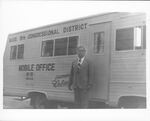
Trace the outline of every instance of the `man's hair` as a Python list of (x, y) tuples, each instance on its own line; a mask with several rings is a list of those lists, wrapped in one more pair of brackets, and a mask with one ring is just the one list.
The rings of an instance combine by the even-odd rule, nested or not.
[(81, 50), (86, 51), (85, 47), (83, 46), (79, 46), (78, 45), (77, 50)]

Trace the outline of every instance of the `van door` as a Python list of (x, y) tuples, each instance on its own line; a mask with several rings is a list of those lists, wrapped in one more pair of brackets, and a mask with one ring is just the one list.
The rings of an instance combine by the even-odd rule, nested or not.
[(90, 25), (90, 39), (88, 44), (89, 46), (88, 54), (90, 62), (92, 63), (93, 71), (92, 73), (94, 82), (93, 83), (93, 87), (90, 96), (93, 99), (103, 100), (107, 100), (108, 98), (108, 84), (110, 76), (110, 27), (111, 23), (105, 23), (107, 22), (98, 24)]

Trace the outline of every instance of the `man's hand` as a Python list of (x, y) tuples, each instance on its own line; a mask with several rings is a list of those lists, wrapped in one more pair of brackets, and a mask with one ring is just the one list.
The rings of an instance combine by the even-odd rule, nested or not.
[(92, 84), (88, 84), (88, 87), (86, 88), (90, 89), (92, 86)]
[(67, 89), (72, 90), (72, 87), (70, 86), (67, 87), (69, 88)]

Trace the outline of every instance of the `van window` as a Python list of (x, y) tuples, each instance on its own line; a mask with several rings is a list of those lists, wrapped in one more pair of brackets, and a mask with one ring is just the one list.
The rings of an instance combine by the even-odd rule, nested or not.
[(76, 50), (78, 43), (78, 38), (79, 40), (78, 36), (71, 36), (73, 37), (69, 37), (69, 41), (68, 50), (68, 55), (75, 55), (76, 54)]
[(103, 53), (104, 51), (104, 32), (95, 32), (94, 35), (94, 53)]
[(133, 32), (134, 34), (134, 29), (132, 28), (126, 28), (122, 29), (118, 29), (116, 32), (116, 50), (132, 50), (133, 48), (133, 40), (134, 36)]
[(53, 40), (46, 40), (48, 41), (43, 41), (42, 43), (42, 47), (41, 56), (45, 57), (52, 56), (53, 56)]
[(137, 27), (128, 28), (118, 29), (116, 31), (116, 49), (117, 51), (126, 50), (135, 50), (144, 48), (145, 50), (146, 42), (146, 31), (145, 27), (141, 26), (137, 26)]
[(55, 54), (53, 55), (58, 56), (67, 55), (67, 38), (68, 37), (64, 38), (55, 39)]
[(142, 28), (140, 27), (136, 27), (134, 30), (134, 38), (135, 42), (134, 40), (135, 44), (134, 42), (135, 48), (136, 49), (141, 49), (142, 47)]
[(16, 59), (17, 50), (17, 46), (15, 45), (16, 46), (11, 46), (11, 47), (10, 50), (11, 48), (10, 53), (10, 59)]
[(146, 49), (146, 26), (143, 26), (143, 33), (142, 31), (143, 39), (143, 49)]
[(18, 53), (17, 57), (18, 59), (22, 59), (24, 54), (24, 44), (20, 44), (22, 45), (18, 45)]
[[(62, 56), (71, 55), (75, 55), (76, 53), (76, 49), (78, 45), (79, 36), (71, 36), (69, 37), (59, 38), (52, 40), (47, 40), (42, 42), (41, 56), (44, 57), (53, 56)], [(54, 52), (54, 55), (53, 54)]]

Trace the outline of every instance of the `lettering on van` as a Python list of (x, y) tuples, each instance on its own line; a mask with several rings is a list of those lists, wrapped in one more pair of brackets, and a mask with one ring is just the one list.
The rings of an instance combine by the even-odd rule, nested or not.
[[(13, 38), (9, 38), (9, 42), (13, 42), (17, 41), (17, 37), (11, 37)], [(21, 41), (26, 39), (26, 36), (25, 35), (21, 35), (18, 39)]]
[(13, 38), (9, 38), (9, 42), (13, 42), (17, 41), (17, 37), (11, 37)]
[(19, 65), (19, 71), (54, 71), (55, 69), (55, 63), (49, 63), (47, 64), (31, 64)]
[[(64, 28), (59, 29), (59, 28), (47, 30), (42, 31), (34, 33), (32, 33), (28, 35), (27, 34), (27, 39), (29, 39), (41, 37), (53, 35), (56, 35), (61, 33), (65, 33), (77, 31), (83, 30), (88, 28), (87, 27), (88, 23), (79, 23), (81, 24), (77, 24), (66, 26), (62, 27)], [(26, 38), (21, 38), (24, 39)]]
[(33, 72), (26, 72), (26, 80), (33, 80)]
[(53, 87), (57, 88), (58, 87), (64, 87), (68, 86), (69, 80), (68, 82), (69, 76), (69, 74), (65, 74), (67, 75), (56, 75), (56, 76), (55, 78), (52, 82)]
[(58, 29), (53, 29), (55, 30), (48, 30), (40, 32), (29, 34), (27, 38), (30, 39), (40, 37), (51, 35), (54, 35), (59, 34), (59, 33)]
[(77, 31), (82, 30), (87, 28), (87, 23), (81, 23), (83, 24), (79, 24), (68, 26), (63, 28), (63, 31), (64, 33), (69, 32)]
[(20, 41), (23, 40), (27, 39), (26, 38), (26, 36), (22, 35), (20, 37)]

